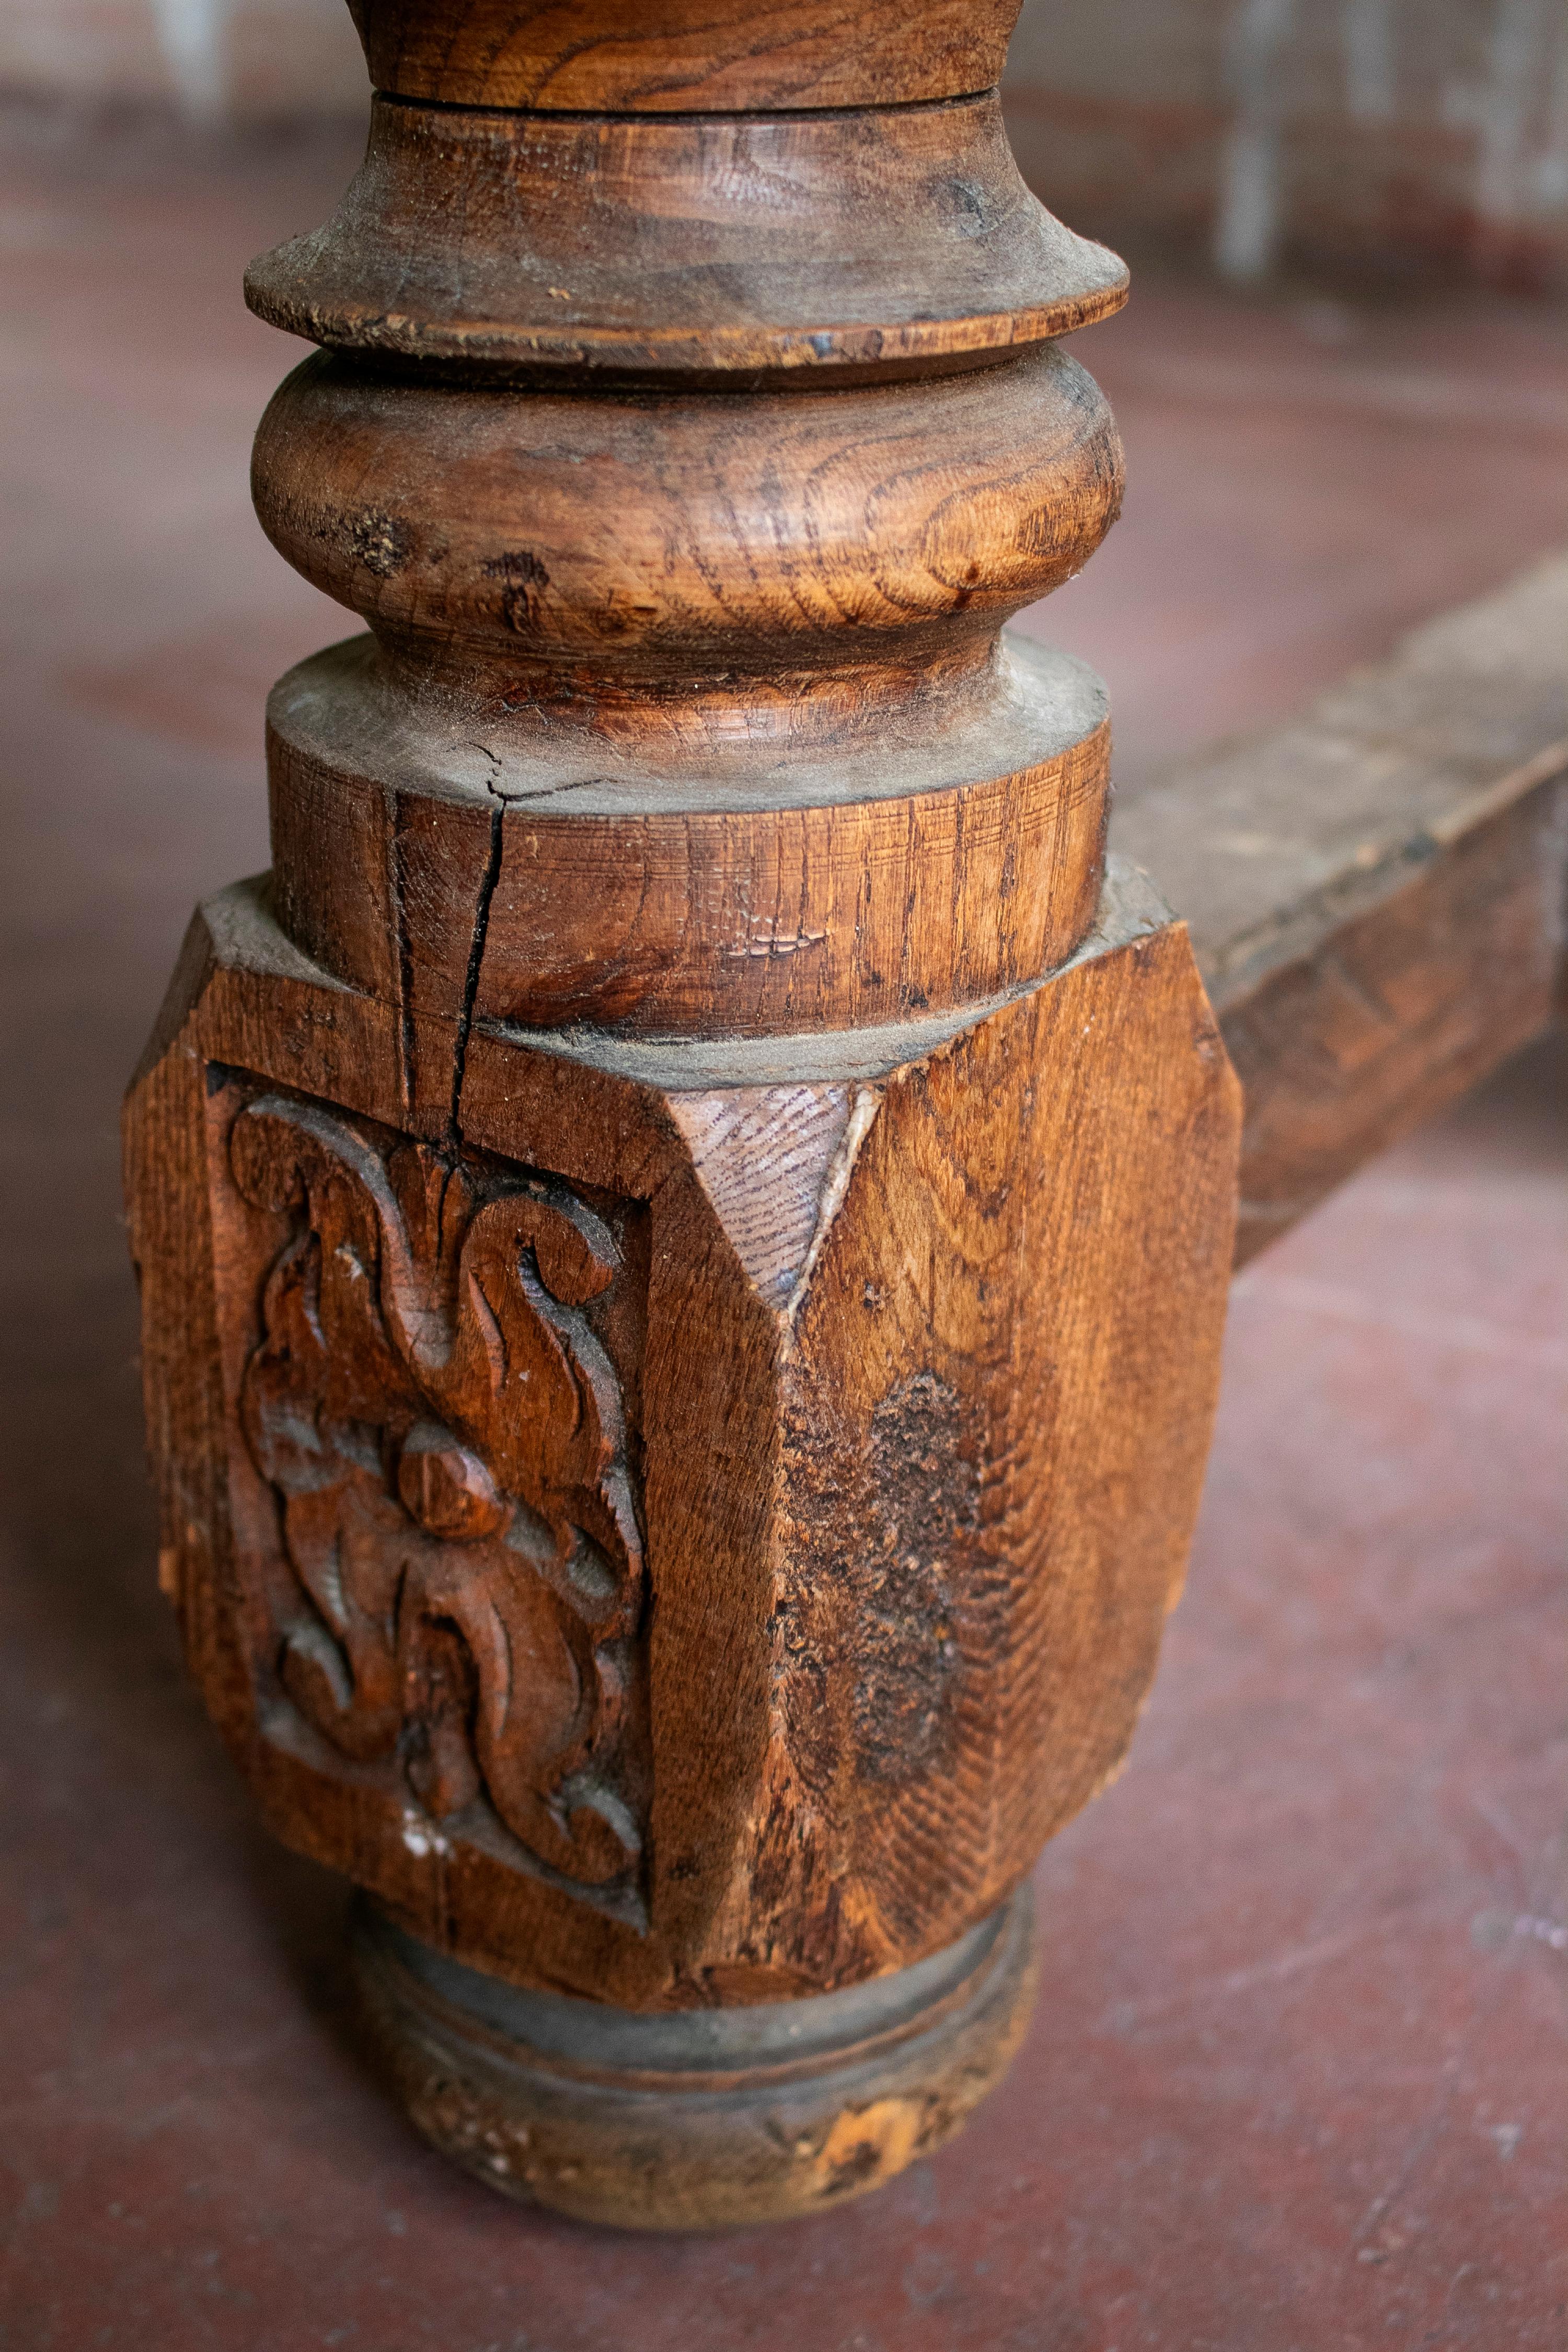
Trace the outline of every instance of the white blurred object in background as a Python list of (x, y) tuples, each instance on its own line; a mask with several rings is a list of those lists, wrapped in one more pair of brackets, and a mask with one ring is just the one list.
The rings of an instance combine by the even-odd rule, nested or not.
[[(1568, 8), (1563, 0), (1026, 0), (1005, 83), (1014, 142), (1030, 183), (1074, 225), (1112, 239), (1155, 238), (1208, 255), (1224, 275), (1247, 281), (1297, 261), (1478, 276), (1537, 289), (1568, 286)], [(366, 101), (363, 63), (343, 0), (0, 0), (0, 97), (76, 106), (163, 105), (202, 125), (362, 115)]]

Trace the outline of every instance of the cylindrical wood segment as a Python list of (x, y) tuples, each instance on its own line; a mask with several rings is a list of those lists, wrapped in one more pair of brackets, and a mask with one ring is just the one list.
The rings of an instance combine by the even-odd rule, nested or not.
[(420, 2127), (497, 2186), (589, 2218), (679, 2227), (807, 2210), (874, 2184), (952, 2132), (1005, 2064), (1028, 2013), (1028, 1867), (1123, 1752), (1182, 1569), (1205, 1449), (1230, 1244), (1237, 1101), (1184, 935), (1139, 877), (1105, 868), (1109, 733), (1103, 689), (1079, 663), (1005, 637), (1003, 624), (1079, 568), (1117, 514), (1122, 460), (1104, 399), (1055, 339), (1116, 307), (1125, 273), (1035, 203), (1007, 155), (994, 87), (1016, 0), (827, 8), (816, 0), (649, 0), (631, 28), (605, 0), (351, 0), (378, 91), (365, 165), (331, 222), (253, 265), (252, 306), (321, 346), (279, 388), (257, 436), (255, 501), (275, 545), (369, 628), (285, 677), (268, 713), (274, 874), (205, 908), (130, 1107), (128, 1158), (166, 1559), (195, 1671), (273, 1827), (365, 1890), (354, 1946), (367, 2021)]

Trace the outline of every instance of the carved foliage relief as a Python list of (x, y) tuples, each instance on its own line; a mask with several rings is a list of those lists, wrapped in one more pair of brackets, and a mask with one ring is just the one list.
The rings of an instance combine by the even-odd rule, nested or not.
[(370, 1774), (402, 1802), (416, 1852), (422, 1819), (618, 1906), (636, 1900), (647, 1799), (643, 1555), (634, 1484), (640, 1291), (634, 1204), (581, 1197), (557, 1180), (468, 1151), (440, 1150), (283, 1089), (246, 1089), (226, 1130), (226, 1177), (249, 1208), (267, 1213), (272, 1252), (259, 1271), (237, 1401), (246, 1446), (272, 1498), (288, 1573), (266, 1579), (263, 1634), (278, 1694), (267, 1728), (298, 1748), (300, 1720), (334, 1758)]

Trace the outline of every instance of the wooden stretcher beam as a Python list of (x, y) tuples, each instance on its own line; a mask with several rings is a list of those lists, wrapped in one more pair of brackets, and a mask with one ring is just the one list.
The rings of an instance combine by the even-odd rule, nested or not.
[(1115, 812), (1111, 844), (1151, 873), (1189, 922), (1200, 966), (1247, 1097), (1237, 1264), (1263, 1248), (1370, 1157), (1460, 1094), (1543, 1029), (1562, 1008), (1568, 879), (1568, 556), (1560, 556), (1412, 633), (1386, 664), (1353, 673), (1289, 725), (1208, 748)]

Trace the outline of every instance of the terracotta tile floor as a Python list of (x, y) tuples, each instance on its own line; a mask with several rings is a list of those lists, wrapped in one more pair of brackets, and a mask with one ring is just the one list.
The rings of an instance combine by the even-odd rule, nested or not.
[[(140, 1460), (132, 1296), (116, 1206), (115, 1110), (196, 892), (265, 861), (257, 714), (272, 675), (343, 625), (269, 554), (245, 506), (245, 445), (289, 351), (237, 308), (237, 268), (250, 251), (319, 217), (345, 169), (331, 142), (184, 162), (117, 136), (95, 156), (23, 127), (0, 157), (0, 461), (3, 465), (5, 1114), (0, 1444), (4, 1449), (1, 2156), (7, 2194), (0, 2347), (380, 2352), (1310, 2352), (1386, 2346), (1559, 2352), (1568, 2340), (1564, 1489), (1568, 1359), (1568, 1115), (1560, 1048), (1537, 1048), (1448, 1120), (1376, 1165), (1237, 1284), (1225, 1403), (1191, 1581), (1129, 1769), (1042, 1863), (1045, 1988), (1027, 2054), (967, 2138), (867, 2203), (777, 2234), (660, 2244), (600, 2237), (510, 2208), (428, 2157), (360, 2073), (343, 2037), (338, 1888), (264, 1841), (185, 1685), (152, 1577), (153, 1528)], [(1422, 613), (1493, 583), (1568, 532), (1563, 319), (1481, 299), (1381, 315), (1157, 284), (1092, 346), (1124, 420), (1135, 484), (1121, 531), (1049, 620), (1111, 675), (1132, 781), (1186, 741), (1286, 707)]]

